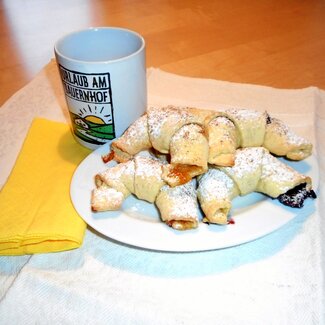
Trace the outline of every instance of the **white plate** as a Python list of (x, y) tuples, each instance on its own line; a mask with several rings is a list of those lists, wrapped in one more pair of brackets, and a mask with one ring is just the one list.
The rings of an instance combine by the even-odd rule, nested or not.
[[(307, 199), (303, 208), (299, 209), (286, 207), (280, 203), (261, 194), (255, 193), (234, 199), (231, 215), (236, 223), (224, 226), (216, 225), (208, 225), (201, 223), (197, 229), (185, 231), (177, 231), (160, 222), (159, 213), (155, 205), (136, 199), (133, 195), (126, 199), (120, 211), (93, 213), (90, 208), (91, 191), (94, 187), (94, 175), (106, 169), (114, 162), (105, 165), (102, 161), (101, 156), (109, 152), (109, 142), (93, 152), (81, 162), (74, 174), (71, 184), (70, 193), (74, 207), (87, 224), (100, 233), (114, 240), (130, 245), (153, 250), (177, 252), (186, 252), (218, 249), (233, 246), (254, 240), (275, 231), (304, 211), (309, 204), (314, 204), (313, 200)], [(312, 156), (301, 162), (291, 162), (285, 161), (297, 170), (312, 177), (315, 190), (318, 184), (318, 167), (316, 158)]]

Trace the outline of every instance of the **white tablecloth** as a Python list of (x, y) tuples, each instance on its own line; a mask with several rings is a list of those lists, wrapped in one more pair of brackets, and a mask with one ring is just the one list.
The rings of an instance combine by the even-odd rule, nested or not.
[[(205, 252), (187, 253), (166, 253), (143, 250), (111, 241), (88, 228), (82, 247), (76, 250), (59, 253), (10, 257), (0, 257), (0, 324), (210, 324), (325, 324), (324, 277), (325, 224), (322, 218), (324, 207), (324, 178), (325, 92), (314, 87), (295, 90), (281, 90), (267, 87), (182, 77), (151, 68), (148, 72), (149, 105), (176, 104), (208, 108), (231, 106), (242, 107), (268, 111), (272, 116), (279, 117), (300, 134), (313, 141), (320, 169), (321, 180), (317, 192), (318, 198), (306, 213), (301, 213), (292, 221), (279, 230), (258, 240), (235, 247)], [(0, 187), (4, 184), (15, 161), (32, 119), (37, 116), (66, 122), (67, 114), (55, 64), (51, 61), (33, 81), (7, 101), (0, 110)]]

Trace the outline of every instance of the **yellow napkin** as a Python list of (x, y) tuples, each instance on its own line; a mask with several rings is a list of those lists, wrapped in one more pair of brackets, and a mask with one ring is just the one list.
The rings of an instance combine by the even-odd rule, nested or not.
[(32, 124), (15, 165), (7, 182), (0, 193), (0, 255), (16, 255), (62, 251), (77, 248), (82, 244), (86, 226), (84, 222), (74, 209), (70, 199), (70, 183), (73, 173), (77, 166), (90, 152), (75, 141), (67, 124), (50, 121), (43, 119), (35, 119)]

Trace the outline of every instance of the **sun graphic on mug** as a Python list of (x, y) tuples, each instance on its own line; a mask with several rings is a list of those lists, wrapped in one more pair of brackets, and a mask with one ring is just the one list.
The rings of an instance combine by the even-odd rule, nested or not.
[(105, 123), (101, 117), (96, 116), (92, 115), (89, 115), (85, 117), (85, 121), (86, 120), (93, 123), (98, 124), (105, 124)]
[(102, 144), (115, 137), (114, 124), (113, 125), (112, 115), (107, 113), (104, 106), (102, 107), (93, 106), (88, 105), (88, 107), (84, 107), (79, 110), (78, 114), (74, 114), (70, 113), (72, 119), (74, 123), (74, 131), (77, 136), (83, 140), (91, 143), (98, 144)]
[(105, 110), (105, 106), (100, 107), (96, 106), (90, 106), (88, 103), (87, 107), (84, 107), (79, 110), (79, 114), (77, 114), (85, 120), (95, 124), (108, 124), (112, 123), (112, 119), (111, 114), (107, 114), (107, 111)]

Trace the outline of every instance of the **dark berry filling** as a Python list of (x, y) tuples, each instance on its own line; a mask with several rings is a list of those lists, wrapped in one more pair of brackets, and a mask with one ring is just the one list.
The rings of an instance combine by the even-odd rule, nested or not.
[(303, 207), (304, 202), (306, 198), (310, 197), (314, 199), (317, 197), (315, 192), (312, 190), (307, 190), (306, 187), (306, 183), (303, 183), (290, 190), (285, 193), (280, 195), (278, 199), (282, 204), (295, 208), (299, 208)]
[(272, 123), (272, 119), (271, 118), (267, 113), (266, 118), (266, 124), (271, 124)]

